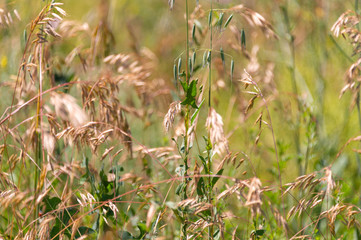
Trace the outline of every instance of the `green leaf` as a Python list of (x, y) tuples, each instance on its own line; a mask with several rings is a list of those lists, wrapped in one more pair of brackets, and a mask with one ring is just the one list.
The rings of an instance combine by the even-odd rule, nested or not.
[(212, 149), (212, 144), (210, 140), (211, 139), (206, 138), (208, 137), (203, 136), (204, 141), (205, 139), (206, 147), (207, 151), (213, 150)]
[(202, 67), (204, 68), (207, 62), (207, 55), (208, 51), (205, 51), (203, 55), (202, 63)]
[(220, 28), (221, 27), (223, 23), (224, 13), (222, 13), (224, 12), (220, 13), (219, 19), (217, 24)]
[(181, 166), (177, 167), (175, 171), (177, 174), (178, 175), (182, 177), (185, 175), (185, 169), (184, 165), (179, 165)]
[(145, 223), (143, 222), (139, 222), (137, 226), (140, 232), (139, 238), (138, 236), (137, 239), (145, 239), (145, 237), (149, 231)]
[(204, 167), (205, 172), (208, 173), (209, 171), (208, 172), (207, 158), (205, 158), (200, 155), (199, 156), (199, 157), (201, 160)]
[(186, 91), (187, 93), (188, 87), (188, 86), (186, 82), (187, 81), (180, 81), (182, 87), (185, 93)]
[(174, 64), (173, 72), (174, 76), (174, 80), (175, 84), (177, 83), (178, 75), (177, 66)]
[(193, 66), (195, 66), (196, 58), (196, 52), (193, 52), (192, 57), (192, 62)]
[(211, 62), (211, 51), (208, 51), (207, 60), (208, 64), (212, 63)]
[(194, 24), (193, 23), (192, 32), (192, 38), (194, 42), (198, 42), (196, 40), (195, 33), (196, 29), (196, 25)]
[(231, 14), (226, 21), (225, 25), (224, 26), (225, 29), (229, 24), (231, 21), (233, 17), (233, 14)]
[(188, 59), (189, 69), (190, 75), (194, 74), (193, 73), (193, 68), (192, 59), (190, 58)]
[(0, 232), (5, 232), (6, 229), (9, 221), (5, 216), (0, 215)]
[(50, 239), (57, 240), (59, 240), (60, 233), (57, 237), (55, 237), (61, 230), (60, 226), (56, 224), (56, 225), (53, 226), (50, 232)]
[(208, 25), (211, 26), (212, 22), (212, 17), (213, 13), (212, 9), (209, 13), (208, 20)]
[(225, 58), (223, 49), (221, 46), (220, 50), (220, 54), (223, 65), (224, 67), (225, 63)]
[(183, 59), (179, 58), (178, 63), (178, 74), (182, 73), (181, 72), (182, 60)]
[(205, 99), (203, 99), (201, 103), (199, 105), (195, 112), (193, 114), (191, 118), (191, 124), (193, 124), (198, 114), (203, 103)]
[(183, 183), (180, 183), (177, 187), (175, 192), (177, 195), (181, 195), (182, 192), (183, 194), (185, 187), (185, 183), (181, 182)]
[(45, 214), (52, 211), (57, 209), (57, 206), (61, 201), (62, 200), (57, 197), (49, 198), (47, 195), (43, 200), (44, 205), (45, 203), (45, 207), (44, 214)]
[(134, 238), (132, 234), (126, 231), (121, 231), (121, 235), (120, 237), (119, 235), (120, 239), (125, 240), (136, 239), (138, 238)]
[(231, 63), (231, 81), (233, 81), (234, 65), (234, 61), (232, 58)]
[(217, 229), (213, 235), (213, 239), (215, 240), (219, 240), (221, 236), (221, 233), (219, 229)]
[(246, 38), (244, 29), (242, 29), (241, 32), (241, 44), (242, 48), (245, 48), (246, 46)]
[(98, 194), (99, 192), (95, 185), (95, 178), (94, 176), (89, 169), (89, 158), (84, 155), (83, 158), (83, 163), (82, 161), (83, 167), (84, 165), (86, 169), (86, 173), (85, 174), (82, 178), (86, 179), (91, 185), (92, 193)]
[(61, 219), (62, 224), (67, 225), (69, 221), (78, 211), (76, 208), (68, 207), (70, 208), (67, 208), (63, 211)]
[(258, 236), (263, 236), (265, 232), (265, 230), (263, 229), (258, 229), (260, 230), (255, 230), (255, 235)]
[[(219, 179), (221, 177), (214, 177), (212, 180), (212, 188), (213, 188)], [(222, 169), (218, 171), (216, 175), (217, 175), (221, 176), (223, 172), (224, 169)]]
[(201, 177), (198, 182), (197, 185), (197, 195), (201, 196), (205, 195), (204, 192), (205, 192), (205, 188), (204, 179)]
[(189, 84), (186, 95), (186, 99), (180, 103), (183, 105), (189, 105), (196, 109), (199, 107), (196, 104), (196, 98), (195, 100), (197, 93), (197, 84), (198, 80), (194, 80)]
[(23, 35), (21, 38), (21, 48), (24, 49), (25, 49), (25, 47), (27, 40), (27, 32), (28, 31), (24, 30)]

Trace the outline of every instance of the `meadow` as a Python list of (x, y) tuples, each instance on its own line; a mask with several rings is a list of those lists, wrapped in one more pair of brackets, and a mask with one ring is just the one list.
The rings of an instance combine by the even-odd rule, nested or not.
[(103, 0), (76, 1), (64, 0), (2, 0), (0, 7), (0, 240), (27, 239), (158, 239), (361, 239), (361, 177), (361, 109), (360, 104), (361, 58), (360, 1), (322, 0), (307, 1), (289, 0), (261, 1), (215, 0)]

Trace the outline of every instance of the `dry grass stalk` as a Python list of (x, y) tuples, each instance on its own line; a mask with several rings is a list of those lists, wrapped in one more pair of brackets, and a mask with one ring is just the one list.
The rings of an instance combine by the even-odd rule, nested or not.
[(361, 135), (359, 136), (357, 136), (349, 139), (341, 148), (337, 155), (337, 159), (339, 157), (347, 145), (348, 146), (351, 142), (360, 141), (361, 139)]
[(290, 239), (290, 240), (297, 239), (310, 239), (308, 240), (314, 239), (309, 235), (303, 235), (299, 236), (295, 236), (291, 238)]

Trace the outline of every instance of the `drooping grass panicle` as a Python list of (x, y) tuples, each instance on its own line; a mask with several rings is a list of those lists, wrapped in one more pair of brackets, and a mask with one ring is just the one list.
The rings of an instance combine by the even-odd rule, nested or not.
[(181, 109), (181, 105), (180, 101), (177, 101), (170, 104), (169, 109), (167, 113), (164, 118), (163, 125), (164, 129), (168, 132), (169, 130), (172, 126), (174, 122), (176, 116), (180, 113)]
[(214, 108), (210, 108), (208, 116), (206, 122), (206, 127), (209, 129), (210, 133), (210, 139), (213, 146), (213, 152), (218, 154), (222, 154), (229, 151), (228, 146), (228, 142), (225, 136), (223, 126), (223, 121), (222, 116), (218, 114)]

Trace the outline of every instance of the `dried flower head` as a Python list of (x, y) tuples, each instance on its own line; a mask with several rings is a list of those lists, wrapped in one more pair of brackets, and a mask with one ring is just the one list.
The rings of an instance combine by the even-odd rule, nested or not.
[(273, 29), (272, 25), (261, 15), (257, 12), (254, 11), (249, 8), (245, 7), (241, 4), (233, 7), (229, 10), (239, 13), (242, 17), (244, 17), (248, 23), (252, 26), (256, 26), (260, 28), (264, 33), (267, 37), (272, 37), (277, 39), (278, 38)]
[(219, 154), (221, 154), (227, 151), (228, 153), (228, 142), (224, 134), (222, 117), (216, 112), (214, 108), (211, 108), (207, 119), (206, 122), (206, 127), (209, 129), (210, 133), (210, 139), (213, 146), (213, 152)]
[(168, 111), (164, 118), (163, 125), (166, 131), (169, 131), (169, 129), (172, 125), (174, 121), (175, 117), (181, 110), (181, 106), (180, 101), (176, 101), (176, 102), (171, 103)]

